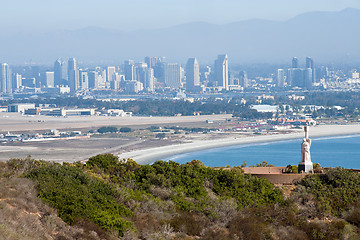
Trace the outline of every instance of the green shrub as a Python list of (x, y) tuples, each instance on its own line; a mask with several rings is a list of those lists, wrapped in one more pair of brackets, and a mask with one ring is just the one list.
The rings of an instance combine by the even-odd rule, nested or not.
[(122, 127), (122, 129), (121, 127), (119, 131), (123, 133), (127, 133), (132, 131), (132, 129), (128, 127)]
[(104, 170), (109, 169), (109, 168), (114, 166), (119, 162), (118, 157), (111, 154), (102, 154), (104, 155), (99, 155), (89, 158), (89, 159), (86, 163), (86, 165), (91, 166), (96, 166)]
[(69, 224), (72, 224), (79, 219), (87, 218), (97, 224), (104, 229), (110, 229), (117, 230), (121, 236), (126, 229), (132, 227), (132, 223), (125, 220), (121, 217), (131, 216), (132, 212), (127, 208), (117, 202), (117, 191), (109, 184), (93, 178), (84, 173), (81, 169), (67, 165), (57, 165), (49, 164), (33, 170), (26, 176), (37, 183), (37, 189), (39, 193), (38, 197), (42, 199), (58, 210), (59, 217)]
[(360, 197), (360, 175), (359, 173), (341, 168), (336, 168), (328, 170), (325, 174), (318, 174), (310, 175), (303, 179), (299, 184), (305, 187), (308, 193), (310, 193), (314, 195), (317, 201), (317, 208), (321, 211), (326, 211), (329, 213), (335, 214), (337, 216), (341, 214), (345, 210), (355, 203)]
[(166, 134), (164, 133), (157, 133), (155, 136), (155, 138), (161, 139), (165, 138)]
[(100, 133), (114, 133), (118, 131), (119, 130), (115, 127), (109, 126), (103, 126), (105, 127), (100, 127), (97, 131)]
[(281, 192), (272, 184), (263, 178), (259, 178), (244, 174), (240, 171), (216, 170), (212, 168), (204, 167), (202, 163), (195, 160), (190, 163), (181, 165), (178, 163), (170, 161), (168, 162), (159, 161), (151, 165), (140, 166), (135, 173), (135, 179), (139, 187), (144, 190), (149, 191), (150, 186), (158, 186), (172, 189), (177, 194), (173, 194), (173, 199), (179, 208), (186, 211), (194, 208), (194, 202), (189, 202), (186, 198), (193, 198), (194, 200), (203, 201), (207, 196), (207, 192), (205, 186), (206, 181), (212, 191), (218, 195), (224, 197), (231, 197), (237, 200), (239, 208), (250, 206), (260, 206), (283, 202), (283, 198)]

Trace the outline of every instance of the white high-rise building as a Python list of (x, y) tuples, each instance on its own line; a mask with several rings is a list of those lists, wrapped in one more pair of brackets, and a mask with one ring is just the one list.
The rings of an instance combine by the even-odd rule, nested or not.
[(180, 64), (176, 63), (165, 63), (164, 66), (163, 70), (163, 74), (164, 82), (167, 87), (174, 88), (180, 88), (181, 86), (181, 68)]
[(108, 66), (107, 69), (106, 81), (109, 82), (113, 81), (115, 77), (116, 69), (114, 66)]
[(74, 58), (70, 58), (68, 61), (68, 80), (71, 93), (72, 92), (76, 92), (79, 88), (79, 73), (77, 67), (76, 59)]
[(60, 58), (56, 60), (54, 64), (54, 84), (55, 86), (66, 85), (68, 84), (68, 77), (66, 65), (66, 62), (61, 60), (61, 58)]
[(137, 80), (136, 77), (135, 67), (134, 62), (133, 60), (128, 60), (124, 62), (124, 69), (125, 79), (128, 80)]
[(138, 63), (136, 67), (136, 72), (137, 80), (141, 82), (143, 85), (144, 90), (149, 91), (147, 92), (152, 92), (155, 90), (154, 83), (154, 69), (152, 68), (148, 68), (148, 67), (147, 63)]
[(145, 71), (145, 78), (144, 85), (144, 89), (149, 92), (154, 92), (155, 90), (155, 84), (154, 69), (152, 68), (147, 68)]
[(214, 68), (215, 74), (215, 79), (214, 79), (217, 85), (222, 87), (226, 90), (228, 90), (229, 81), (229, 77), (228, 60), (228, 55), (226, 54), (222, 55), (218, 55), (218, 57), (216, 61), (215, 62), (215, 70)]
[(189, 58), (186, 65), (186, 90), (190, 92), (193, 91), (195, 91), (196, 87), (200, 86), (200, 74), (199, 65), (196, 58)]
[(316, 76), (315, 67), (314, 60), (310, 57), (306, 57), (306, 68), (310, 68), (312, 71), (312, 79), (313, 83), (316, 83)]
[(22, 75), (17, 73), (13, 75), (13, 80), (12, 85), (13, 91), (17, 90), (18, 89), (22, 86)]
[(2, 93), (11, 93), (12, 91), (12, 85), (11, 74), (11, 70), (8, 64), (7, 63), (3, 63), (1, 64), (0, 73), (0, 89)]
[(80, 70), (79, 73), (79, 89), (80, 89), (84, 90), (89, 88), (89, 84), (88, 73), (86, 70)]
[(41, 87), (54, 87), (54, 72), (45, 72), (41, 74)]
[(285, 86), (285, 81), (286, 77), (285, 74), (285, 70), (283, 69), (279, 69), (277, 70), (276, 87), (277, 87), (281, 88)]

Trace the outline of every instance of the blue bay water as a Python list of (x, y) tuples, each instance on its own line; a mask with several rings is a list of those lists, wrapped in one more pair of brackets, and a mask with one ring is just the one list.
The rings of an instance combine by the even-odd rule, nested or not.
[[(190, 162), (195, 159), (202, 161), (207, 166), (213, 167), (220, 166), (240, 166), (245, 160), (248, 166), (255, 165), (264, 161), (277, 166), (297, 165), (301, 159), (300, 150), (302, 139), (292, 140), (276, 142), (255, 144), (232, 146), (182, 154), (170, 157), (166, 159), (182, 163)], [(347, 168), (360, 169), (360, 135), (354, 135), (350, 136), (316, 138), (312, 139), (311, 154), (312, 162), (319, 163), (324, 167), (342, 167)]]

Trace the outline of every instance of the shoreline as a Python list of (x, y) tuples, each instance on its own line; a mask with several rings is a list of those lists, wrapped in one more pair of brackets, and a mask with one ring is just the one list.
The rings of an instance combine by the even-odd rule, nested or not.
[[(250, 144), (279, 142), (280, 141), (299, 139), (299, 142), (303, 137), (304, 131), (301, 129), (296, 130), (296, 132), (284, 134), (284, 133), (253, 136), (230, 137), (221, 139), (207, 140), (195, 140), (191, 142), (152, 148), (143, 149), (124, 153), (118, 155), (120, 159), (126, 159), (130, 158), (141, 164), (150, 164), (159, 160), (163, 160), (172, 156), (188, 153), (233, 146), (238, 146)], [(310, 138), (330, 137), (341, 136), (348, 136), (360, 134), (360, 124), (353, 124), (349, 125), (321, 125), (313, 127), (310, 127)]]

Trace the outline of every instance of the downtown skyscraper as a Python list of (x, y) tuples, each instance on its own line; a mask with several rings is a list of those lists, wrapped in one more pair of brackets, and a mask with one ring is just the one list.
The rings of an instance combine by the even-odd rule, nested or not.
[(180, 88), (181, 86), (181, 68), (180, 64), (176, 63), (164, 63), (164, 64), (163, 72), (164, 82), (167, 87), (174, 88)]
[(71, 93), (72, 92), (76, 92), (79, 88), (79, 73), (77, 67), (76, 59), (74, 58), (70, 58), (68, 61), (68, 80)]
[(54, 84), (55, 86), (68, 85), (68, 76), (67, 71), (66, 62), (60, 58), (56, 60), (54, 64)]
[(299, 68), (299, 61), (297, 57), (294, 57), (292, 60), (292, 68)]
[(311, 89), (313, 85), (314, 81), (314, 76), (313, 72), (314, 64), (313, 60), (309, 57), (306, 58), (306, 68), (300, 68), (299, 65), (298, 58), (294, 57), (292, 61), (292, 68), (288, 69), (288, 84), (292, 87), (299, 87), (305, 89)]
[(11, 93), (12, 91), (12, 83), (11, 74), (11, 70), (8, 64), (6, 63), (2, 63), (0, 66), (0, 89), (1, 93)]
[(196, 58), (189, 58), (186, 65), (186, 89), (188, 92), (192, 92), (196, 91), (196, 87), (199, 87), (200, 85), (200, 75), (199, 66), (198, 62)]
[(316, 74), (314, 60), (310, 57), (306, 57), (306, 68), (308, 68), (312, 70), (312, 79), (313, 83), (316, 83)]
[(229, 76), (228, 59), (228, 55), (226, 54), (222, 55), (218, 55), (217, 59), (215, 61), (215, 70), (214, 68), (215, 74), (215, 79), (214, 79), (218, 87), (219, 86), (224, 88), (222, 89), (228, 90), (229, 80)]
[(147, 91), (150, 92), (154, 92), (155, 88), (154, 82), (155, 82), (154, 74), (154, 70), (153, 68), (149, 68), (147, 63), (138, 63), (136, 66), (136, 72), (137, 80), (141, 82), (143, 84), (143, 88)]
[(285, 79), (286, 81), (285, 70), (283, 69), (279, 69), (277, 70), (276, 79), (276, 87), (281, 88), (285, 86)]
[(135, 65), (134, 60), (126, 60), (124, 63), (124, 69), (125, 79), (128, 80), (136, 80), (136, 76)]
[(239, 85), (243, 87), (245, 89), (249, 87), (249, 78), (248, 80), (247, 72), (245, 71), (240, 71), (239, 76)]

